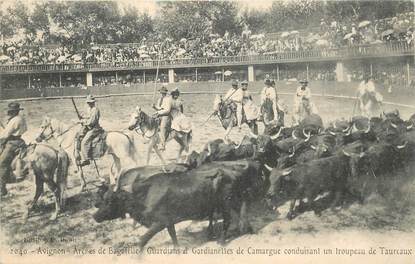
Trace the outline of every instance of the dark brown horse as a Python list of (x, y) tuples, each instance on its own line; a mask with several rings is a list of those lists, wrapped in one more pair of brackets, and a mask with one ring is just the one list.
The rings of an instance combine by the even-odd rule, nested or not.
[[(237, 105), (231, 101), (223, 101), (220, 96), (217, 96), (214, 101), (214, 110), (218, 113), (218, 117), (220, 121), (223, 128), (226, 129), (224, 139), (227, 140), (230, 133), (233, 127), (237, 126), (237, 117), (236, 113), (237, 109)], [(245, 123), (250, 127), (252, 133), (256, 135), (258, 134), (258, 128), (256, 120), (247, 120), (245, 115), (242, 110), (242, 117), (241, 124)]]
[(267, 98), (263, 104), (262, 104), (260, 109), (261, 113), (262, 118), (263, 116), (263, 121), (265, 128), (265, 129), (264, 133), (269, 135), (274, 134), (279, 130), (279, 128), (284, 126), (284, 119), (285, 115), (284, 111), (281, 111), (277, 105), (278, 117), (277, 121), (274, 121), (275, 118), (273, 108), (273, 101)]
[[(148, 166), (150, 159), (151, 151), (154, 150), (157, 155), (160, 159), (164, 166), (166, 163), (160, 152), (157, 145), (160, 141), (159, 134), (159, 120), (150, 116), (143, 111), (138, 107), (131, 117), (129, 124), (129, 129), (132, 130), (141, 131), (142, 137), (149, 139), (149, 143), (147, 156), (146, 163)], [(190, 145), (192, 140), (192, 131), (188, 132), (178, 131), (171, 129), (168, 136), (167, 141), (174, 139), (180, 146), (176, 161), (179, 162), (183, 151), (189, 152)]]

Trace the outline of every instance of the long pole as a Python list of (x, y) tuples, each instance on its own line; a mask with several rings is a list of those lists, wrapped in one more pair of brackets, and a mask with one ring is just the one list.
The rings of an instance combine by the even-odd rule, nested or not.
[[(214, 114), (215, 116), (216, 111), (212, 113), (211, 113), (202, 125), (203, 127)], [(223, 101), (223, 103), (226, 103), (239, 88), (237, 89), (236, 89), (232, 92), (230, 96)], [(222, 120), (220, 119), (220, 115), (219, 118), (222, 124)]]
[(157, 66), (156, 71), (156, 78), (154, 84), (153, 94), (152, 103), (154, 104), (155, 99), (156, 95), (157, 83), (159, 71), (160, 62), (161, 58), (161, 54), (163, 45), (163, 42), (160, 47), (160, 48), (158, 56)]

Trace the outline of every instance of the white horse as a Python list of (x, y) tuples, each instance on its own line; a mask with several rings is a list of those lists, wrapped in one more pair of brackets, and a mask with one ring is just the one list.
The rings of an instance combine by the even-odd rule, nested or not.
[(55, 220), (65, 205), (65, 193), (67, 186), (67, 181), (69, 161), (68, 154), (61, 148), (56, 148), (46, 144), (35, 144), (27, 146), (27, 148), (21, 151), (20, 155), (16, 158), (19, 165), (15, 171), (16, 176), (23, 178), (27, 175), (28, 168), (32, 168), (35, 178), (36, 191), (33, 199), (29, 204), (27, 210), (23, 215), (23, 220), (26, 221), (44, 190), (44, 184), (46, 183), (54, 197), (55, 207), (55, 211), (50, 218), (51, 220)]
[[(72, 125), (61, 122), (55, 119), (52, 119), (46, 116), (43, 120), (40, 128), (40, 132), (36, 139), (38, 142), (43, 140), (47, 141), (52, 138), (56, 139), (60, 147), (64, 149), (69, 155), (73, 165), (76, 166), (75, 171), (79, 174), (81, 181), (81, 193), (86, 186), (86, 182), (84, 176), (82, 167), (78, 166), (76, 160), (76, 136), (81, 126), (78, 122)], [(115, 184), (115, 180), (121, 170), (129, 167), (133, 167), (137, 165), (137, 152), (132, 138), (131, 138), (125, 133), (118, 131), (107, 131), (106, 141), (107, 149), (104, 155), (111, 155), (113, 159), (113, 162), (110, 167), (110, 182)]]

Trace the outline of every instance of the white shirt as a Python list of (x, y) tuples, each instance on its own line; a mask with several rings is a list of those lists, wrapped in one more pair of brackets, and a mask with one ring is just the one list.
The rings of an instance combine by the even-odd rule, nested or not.
[(275, 102), (277, 98), (277, 94), (275, 88), (273, 87), (264, 87), (261, 92), (261, 103), (264, 103), (266, 99), (269, 99)]
[(307, 99), (310, 99), (311, 97), (311, 92), (309, 88), (307, 87), (306, 86), (304, 90), (302, 90), (302, 86), (298, 87), (296, 93), (296, 97), (298, 97), (298, 99), (302, 99), (303, 97)]
[(241, 103), (243, 99), (244, 94), (241, 88), (240, 90), (239, 87), (236, 91), (234, 88), (230, 88), (232, 89), (229, 89), (224, 98), (225, 101), (232, 101), (237, 103)]
[[(158, 111), (159, 116), (160, 115), (168, 115), (170, 113), (172, 106), (172, 98), (170, 96), (166, 96), (164, 97), (159, 99), (158, 103), (158, 107), (159, 105), (161, 110)], [(162, 102), (159, 101), (163, 100), (162, 101)]]
[(27, 125), (25, 120), (21, 115), (17, 115), (8, 121), (6, 126), (0, 135), (0, 139), (6, 139), (10, 136), (20, 136), (24, 134), (27, 130)]

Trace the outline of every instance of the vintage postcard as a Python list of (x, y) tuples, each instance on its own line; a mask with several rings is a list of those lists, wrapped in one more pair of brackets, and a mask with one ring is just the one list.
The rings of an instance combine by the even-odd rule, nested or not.
[(0, 263), (367, 263), (415, 263), (415, 124), (414, 1), (347, 0), (173, 1), (144, 0), (92, 1), (4, 0), (0, 5)]

